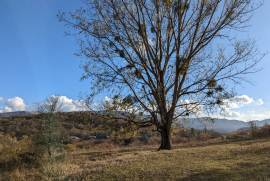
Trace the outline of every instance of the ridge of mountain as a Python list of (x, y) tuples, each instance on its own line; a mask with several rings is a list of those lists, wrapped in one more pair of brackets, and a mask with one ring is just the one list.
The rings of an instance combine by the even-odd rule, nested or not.
[[(179, 121), (180, 125), (186, 128), (192, 128), (201, 130), (205, 129), (209, 130), (213, 130), (217, 132), (224, 133), (232, 132), (236, 131), (240, 129), (249, 128), (250, 126), (250, 122), (246, 122), (239, 120), (219, 119), (199, 118), (190, 118), (190, 119)], [(265, 125), (270, 125), (270, 119), (266, 119), (261, 121), (257, 120), (251, 121), (254, 122), (257, 127), (261, 127)]]

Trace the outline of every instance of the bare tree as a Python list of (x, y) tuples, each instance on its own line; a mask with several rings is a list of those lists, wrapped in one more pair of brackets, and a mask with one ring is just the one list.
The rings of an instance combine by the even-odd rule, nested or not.
[(84, 72), (83, 79), (91, 80), (91, 95), (96, 95), (106, 90), (110, 96), (119, 95), (132, 98), (132, 105), (135, 110), (142, 111), (152, 117), (148, 121), (137, 121), (139, 125), (155, 124), (161, 136), (161, 142), (160, 149), (171, 149), (171, 128), (173, 121), (179, 117), (188, 116), (199, 111), (206, 111), (222, 104), (222, 100), (229, 96), (232, 83), (241, 81), (244, 75), (254, 71), (254, 67), (260, 58), (254, 46), (254, 42), (247, 40), (238, 40), (233, 35), (245, 29), (251, 14), (260, 5), (251, 0), (87, 0), (85, 7), (70, 13), (60, 13), (58, 18), (71, 28), (71, 33), (75, 31), (80, 41), (80, 54), (88, 59), (83, 66)]
[(60, 112), (62, 109), (62, 103), (60, 101), (60, 97), (58, 96), (49, 96), (51, 97), (47, 97), (45, 101), (41, 103), (37, 106), (37, 111), (40, 113), (49, 113), (54, 114), (52, 113)]

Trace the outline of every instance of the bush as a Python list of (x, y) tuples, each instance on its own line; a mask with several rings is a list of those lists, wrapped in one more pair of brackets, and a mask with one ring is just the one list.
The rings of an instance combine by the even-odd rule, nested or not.
[(17, 140), (16, 137), (12, 137), (8, 135), (0, 135), (0, 165), (1, 171), (9, 170), (14, 169), (20, 167), (29, 167), (38, 166), (40, 163), (40, 155), (35, 152), (34, 152), (31, 139), (28, 137), (24, 137), (20, 140)]
[(134, 138), (126, 138), (124, 139), (123, 140), (123, 145), (126, 146), (131, 144), (134, 140)]
[(145, 143), (149, 143), (148, 142), (151, 136), (148, 132), (142, 132), (139, 138), (140, 141)]
[(266, 125), (260, 128), (258, 128), (256, 129), (251, 131), (251, 133), (250, 133), (252, 137), (256, 138), (260, 138), (269, 137), (270, 135), (270, 126), (268, 125)]

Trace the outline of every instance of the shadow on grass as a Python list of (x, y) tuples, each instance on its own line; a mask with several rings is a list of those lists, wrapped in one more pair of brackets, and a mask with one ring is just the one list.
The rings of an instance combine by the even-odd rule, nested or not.
[(190, 175), (186, 177), (179, 179), (176, 180), (180, 181), (206, 181), (204, 180), (211, 181), (219, 181), (238, 180), (254, 180), (254, 181), (258, 180), (265, 181), (269, 181), (270, 179), (270, 172), (269, 174), (270, 169), (268, 167), (267, 171), (266, 169), (261, 170), (257, 170), (253, 172), (246, 171), (230, 170), (221, 170), (215, 169), (207, 171), (196, 173)]
[(176, 179), (179, 181), (205, 181), (203, 180), (211, 181), (215, 181), (240, 180), (251, 180), (258, 181), (256, 180), (265, 181), (269, 181), (270, 179), (270, 166), (269, 162), (264, 162), (259, 165), (253, 164), (255, 163), (248, 162), (244, 163), (244, 162), (238, 164), (231, 168), (227, 170), (217, 169), (215, 169), (199, 172), (186, 176), (187, 177)]
[[(270, 147), (266, 146), (267, 147), (256, 147), (248, 148), (241, 150), (231, 150), (229, 158), (225, 156), (224, 157), (214, 158), (212, 159), (219, 160), (223, 160), (232, 159), (237, 156), (240, 156), (244, 158), (249, 158), (253, 157), (253, 159), (244, 159), (239, 162), (231, 167), (227, 169), (217, 169), (207, 170), (199, 172), (194, 173), (182, 178), (176, 180), (183, 181), (196, 181), (205, 180), (210, 181), (241, 180), (251, 180), (258, 181), (256, 180), (266, 181), (270, 181), (270, 159), (264, 159), (266, 158), (270, 158), (269, 155), (270, 151)], [(248, 145), (254, 143), (253, 141), (248, 143), (243, 145)]]
[(206, 171), (192, 174), (186, 177), (179, 179), (176, 180), (181, 181), (198, 181), (203, 180), (212, 181), (231, 180), (233, 178), (231, 173), (228, 173), (223, 170), (214, 169), (212, 170)]

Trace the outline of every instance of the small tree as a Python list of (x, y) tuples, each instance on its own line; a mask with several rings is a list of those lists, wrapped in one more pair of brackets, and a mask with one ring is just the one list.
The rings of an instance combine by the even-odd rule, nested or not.
[(59, 100), (59, 97), (55, 96), (52, 96), (47, 98), (44, 102), (39, 105), (38, 106), (38, 111), (43, 117), (42, 123), (41, 130), (34, 138), (34, 143), (38, 150), (38, 151), (43, 152), (45, 151), (49, 156), (50, 158), (53, 156), (53, 152), (56, 150), (62, 149), (63, 147), (63, 139), (64, 141), (63, 129), (57, 119), (55, 114), (60, 111), (61, 111), (61, 106), (62, 106)]
[(79, 54), (89, 59), (83, 66), (84, 72), (83, 79), (90, 79), (92, 86), (91, 95), (96, 95), (105, 89), (112, 97), (116, 94), (132, 97), (133, 109), (143, 111), (152, 118), (147, 121), (138, 121), (137, 124), (142, 126), (154, 124), (161, 136), (161, 142), (160, 149), (171, 149), (171, 125), (179, 117), (188, 116), (199, 111), (206, 111), (222, 104), (223, 100), (228, 97), (230, 90), (229, 82), (235, 83), (242, 79), (245, 74), (253, 72), (253, 68), (259, 60), (254, 47), (254, 42), (247, 40), (238, 40), (233, 36), (235, 31), (244, 29), (251, 14), (258, 6), (258, 1), (246, 0), (87, 0), (86, 6), (67, 15), (63, 13), (59, 15), (60, 19), (75, 30), (80, 40), (81, 50)]
[(251, 121), (249, 122), (250, 128), (250, 132), (252, 137), (256, 137), (256, 133), (257, 129), (256, 121)]

